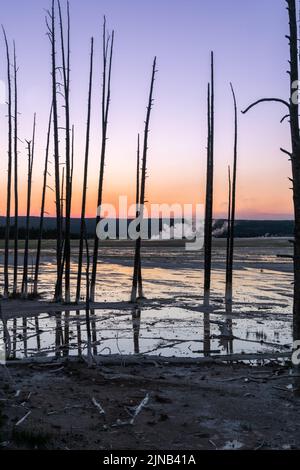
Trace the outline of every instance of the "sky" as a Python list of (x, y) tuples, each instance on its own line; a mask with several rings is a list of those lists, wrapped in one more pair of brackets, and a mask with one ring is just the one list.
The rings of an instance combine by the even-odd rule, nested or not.
[[(285, 110), (278, 104), (264, 104), (243, 116), (240, 111), (254, 100), (263, 97), (287, 98), (289, 90), (287, 73), (288, 45), (284, 35), (289, 31), (285, 0), (84, 0), (70, 0), (71, 22), (71, 119), (75, 127), (75, 165), (72, 216), (80, 216), (87, 105), (90, 36), (95, 38), (95, 59), (87, 208), (87, 216), (93, 217), (96, 212), (96, 198), (100, 160), (101, 126), (100, 118), (102, 65), (101, 57), (102, 21), (105, 13), (109, 29), (115, 29), (115, 39), (104, 190), (104, 202), (116, 204), (120, 195), (127, 195), (130, 203), (135, 197), (136, 145), (137, 133), (143, 131), (153, 57), (157, 55), (157, 74), (154, 92), (154, 104), (150, 127), (146, 197), (149, 203), (202, 204), (205, 199), (206, 145), (207, 141), (206, 108), (206, 93), (210, 70), (210, 50), (215, 53), (215, 107), (216, 119), (214, 216), (223, 218), (227, 212), (227, 169), (233, 158), (233, 105), (229, 82), (234, 84), (239, 109), (239, 126), (237, 192), (237, 217), (241, 219), (292, 219), (292, 197), (288, 178), (291, 172), (289, 160), (279, 151), (280, 147), (290, 148), (288, 123), (279, 124)], [(45, 25), (45, 10), (50, 7), (50, 0), (1, 0), (1, 21), (5, 27), (10, 44), (15, 40), (17, 49), (19, 90), (20, 212), (25, 215), (27, 158), (25, 140), (31, 138), (33, 114), (37, 112), (37, 137), (33, 177), (32, 215), (39, 215), (48, 116), (51, 99), (50, 48)], [(0, 213), (5, 214), (7, 166), (7, 106), (0, 103), (0, 172), (1, 184)], [(0, 80), (6, 80), (5, 48), (2, 39), (0, 45)], [(47, 196), (47, 213), (53, 216), (55, 212), (54, 194), (49, 190)], [(53, 186), (53, 158), (51, 158), (49, 185)], [(61, 126), (63, 126), (63, 108), (60, 106)], [(61, 153), (63, 161), (63, 134), (61, 140)]]

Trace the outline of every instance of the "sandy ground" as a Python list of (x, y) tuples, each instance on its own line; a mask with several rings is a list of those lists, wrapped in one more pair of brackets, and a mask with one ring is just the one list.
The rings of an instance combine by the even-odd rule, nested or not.
[[(300, 399), (293, 394), (288, 368), (273, 364), (263, 367), (251, 367), (244, 364), (171, 366), (150, 365), (141, 367), (132, 365), (100, 366), (89, 367), (84, 363), (75, 362), (62, 364), (9, 365), (10, 378), (1, 366), (0, 399), (0, 441), (2, 449), (26, 449), (35, 448), (58, 449), (94, 449), (98, 450), (125, 449), (171, 449), (175, 450), (240, 448), (245, 449), (300, 449)], [(144, 405), (134, 419), (134, 413), (144, 399)]]

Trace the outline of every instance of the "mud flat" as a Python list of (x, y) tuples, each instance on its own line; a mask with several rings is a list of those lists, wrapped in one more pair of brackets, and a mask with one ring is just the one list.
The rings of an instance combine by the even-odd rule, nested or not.
[(288, 367), (270, 363), (264, 367), (253, 367), (243, 364), (219, 365), (193, 365), (185, 366), (150, 364), (142, 367), (134, 365), (96, 366), (91, 367), (77, 361), (55, 364), (8, 365), (9, 375), (1, 366), (0, 399), (0, 444), (2, 449), (25, 449), (34, 448), (57, 449), (96, 449), (100, 450), (123, 449), (228, 449), (232, 448), (251, 449), (300, 449), (300, 399), (295, 396), (292, 390), (292, 381)]

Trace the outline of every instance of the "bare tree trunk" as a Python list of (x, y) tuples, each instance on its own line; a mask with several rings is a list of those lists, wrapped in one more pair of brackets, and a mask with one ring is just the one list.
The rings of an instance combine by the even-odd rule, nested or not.
[(14, 43), (14, 189), (15, 209), (14, 232), (14, 263), (13, 286), (13, 293), (16, 294), (18, 285), (18, 98), (17, 75), (17, 69), (16, 54), (15, 41)]
[(69, 2), (67, 2), (67, 46), (65, 52), (65, 45), (62, 15), (61, 10), (60, 1), (58, 0), (59, 18), (60, 23), (61, 43), (62, 65), (64, 95), (64, 99), (66, 134), (66, 144), (65, 148), (66, 158), (66, 203), (65, 226), (64, 259), (65, 257), (65, 300), (68, 304), (70, 301), (70, 227), (71, 205), (71, 149), (70, 126), (70, 17)]
[[(140, 209), (139, 210), (140, 204), (140, 136), (138, 133), (137, 154), (137, 160), (136, 183), (136, 218), (138, 218)], [(134, 270), (133, 276), (132, 289), (136, 292), (138, 287), (138, 292), (139, 298), (143, 298), (142, 276), (141, 263), (141, 259), (139, 259), (138, 262), (139, 268), (138, 266), (138, 271)], [(137, 241), (136, 239), (135, 246), (137, 246)], [(141, 231), (141, 226), (140, 229)]]
[(208, 307), (210, 300), (211, 276), (212, 239), (212, 228), (213, 206), (213, 183), (214, 161), (214, 56), (212, 51), (211, 53), (211, 83), (208, 89), (208, 138), (207, 161), (207, 170), (206, 193), (205, 218), (204, 249), (204, 305)]
[(74, 163), (74, 125), (72, 125), (71, 138), (71, 171), (70, 188), (70, 200), (72, 200), (73, 181)]
[(52, 0), (51, 14), (49, 11), (48, 15), (51, 21), (51, 25), (49, 25), (46, 18), (46, 22), (48, 30), (48, 34), (51, 44), (52, 79), (52, 95), (53, 117), (54, 156), (55, 176), (55, 191), (56, 217), (57, 239), (56, 249), (57, 263), (57, 279), (55, 289), (55, 301), (62, 301), (62, 287), (60, 279), (61, 278), (62, 248), (61, 218), (60, 201), (60, 182), (59, 159), (59, 133), (58, 116), (57, 93), (57, 80), (56, 75), (57, 71), (56, 58), (56, 40), (55, 17), (55, 0)]
[(22, 322), (22, 331), (23, 339), (24, 357), (27, 358), (28, 356), (28, 330), (27, 321), (27, 317), (23, 317)]
[[(60, 191), (61, 199), (61, 203), (60, 201), (61, 207), (61, 232), (63, 236), (65, 233), (65, 223), (64, 225), (65, 220), (64, 215), (64, 201), (65, 203), (64, 195), (64, 191), (65, 173), (65, 168), (64, 165), (62, 169), (61, 186), (61, 193)], [(63, 273), (63, 267), (62, 270), (61, 277)]]
[(23, 278), (22, 283), (22, 295), (25, 299), (28, 294), (28, 263), (29, 241), (30, 220), (31, 198), (32, 174), (34, 154), (35, 140), (36, 115), (34, 116), (33, 135), (32, 142), (28, 141), (27, 140), (28, 158), (28, 175), (27, 198), (26, 225), (25, 245), (24, 252)]
[(89, 274), (90, 270), (90, 259), (89, 248), (86, 229), (85, 220), (84, 221), (84, 233), (86, 252), (86, 317), (87, 339), (87, 350), (88, 364), (91, 365), (92, 361), (91, 334), (90, 310), (90, 278)]
[[(60, 198), (61, 196), (60, 203), (60, 215), (61, 213), (60, 222), (60, 228), (62, 236), (62, 240), (61, 251), (62, 257), (60, 267), (60, 272), (59, 272), (56, 284), (56, 288), (63, 285), (63, 276), (65, 268), (66, 259), (65, 240), (65, 218), (64, 214), (65, 202), (65, 196), (64, 192), (65, 184), (65, 166), (63, 166), (62, 171), (61, 181)], [(66, 311), (64, 316), (68, 316), (68, 311)]]
[(231, 184), (231, 175), (230, 166), (228, 166), (228, 206), (227, 227), (227, 234), (226, 255), (226, 284), (225, 291), (227, 288), (227, 283), (229, 267), (229, 260), (230, 240), (230, 234), (231, 214), (231, 196), (232, 198), (231, 189), (232, 189)]
[[(300, 340), (300, 144), (299, 121), (299, 79), (298, 56), (298, 42), (297, 25), (295, 0), (287, 0), (289, 17), (290, 37), (289, 36), (290, 46), (290, 126), (292, 146), (291, 163), (292, 161), (292, 177), (295, 224), (294, 243), (294, 293), (293, 316), (293, 338), (295, 342)], [(294, 365), (294, 393), (299, 396), (300, 394), (300, 381), (299, 377), (300, 365)], [(296, 90), (296, 98), (295, 95), (295, 88)]]
[(134, 353), (136, 354), (140, 354), (140, 350), (139, 341), (140, 334), (141, 314), (141, 309), (137, 307), (134, 307), (132, 311), (132, 319), (133, 333)]
[[(110, 39), (107, 35), (106, 28), (106, 20), (104, 17), (103, 32), (103, 67), (102, 112), (102, 140), (101, 149), (100, 168), (98, 188), (97, 213), (96, 220), (96, 227), (101, 219), (101, 210), (103, 190), (104, 171), (106, 150), (108, 119), (110, 100), (110, 94), (111, 74), (114, 39), (114, 30)], [(95, 295), (97, 272), (99, 241), (96, 233), (95, 235), (94, 241), (93, 260), (90, 293), (90, 300), (94, 302)], [(108, 54), (109, 42), (110, 44), (110, 48), (109, 61), (108, 58)]]
[(149, 98), (147, 109), (145, 124), (143, 149), (142, 166), (140, 197), (139, 213), (138, 215), (140, 218), (140, 235), (136, 241), (135, 253), (134, 262), (133, 281), (131, 295), (131, 302), (136, 302), (137, 296), (137, 285), (139, 273), (139, 270), (141, 270), (141, 247), (142, 225), (143, 216), (144, 212), (145, 196), (146, 181), (147, 161), (148, 144), (149, 128), (152, 106), (153, 106), (153, 93), (154, 83), (156, 71), (156, 58), (155, 56), (153, 63), (151, 80)]
[[(281, 149), (283, 153), (288, 155), (291, 161), (292, 167), (293, 199), (294, 205), (295, 228), (294, 235), (294, 292), (293, 315), (293, 333), (294, 341), (300, 341), (300, 145), (299, 122), (299, 104), (298, 100), (299, 88), (298, 43), (296, 8), (296, 4), (295, 0), (286, 0), (289, 18), (289, 36), (288, 36), (290, 52), (290, 70), (289, 74), (290, 78), (290, 96), (289, 101), (276, 98), (263, 98), (250, 105), (247, 109), (243, 111), (244, 114), (259, 103), (268, 102), (277, 102), (282, 104), (288, 108), (288, 114), (286, 117), (290, 117), (290, 127), (292, 151), (290, 152), (284, 149)], [(299, 381), (296, 378), (298, 391), (300, 387)]]
[(238, 129), (237, 110), (237, 106), (236, 99), (234, 91), (232, 84), (230, 84), (232, 92), (234, 105), (234, 150), (233, 173), (232, 189), (231, 214), (230, 218), (229, 235), (228, 264), (226, 274), (226, 294), (225, 292), (226, 309), (230, 311), (232, 310), (232, 291), (233, 269), (234, 242), (235, 220), (236, 196), (236, 186), (237, 164), (237, 135)]
[(294, 340), (300, 340), (300, 145), (299, 122), (299, 108), (298, 99), (293, 98), (295, 91), (295, 87), (299, 88), (298, 52), (298, 44), (297, 25), (295, 0), (287, 0), (289, 16), (290, 39), (290, 124), (292, 147), (292, 153), (291, 158), (292, 164), (293, 186), (293, 195), (295, 218), (294, 262), (294, 296), (293, 319), (293, 326)]
[(92, 89), (93, 79), (93, 47), (94, 41), (92, 37), (91, 41), (90, 64), (89, 80), (88, 103), (87, 121), (86, 140), (84, 170), (83, 188), (82, 199), (81, 217), (80, 232), (79, 251), (78, 266), (77, 283), (76, 298), (76, 302), (80, 301), (81, 280), (82, 274), (83, 246), (84, 242), (85, 221), (86, 203), (87, 182), (88, 174), (89, 147), (90, 143), (90, 132), (91, 110)]
[(2, 26), (6, 48), (7, 68), (8, 96), (8, 165), (7, 188), (6, 217), (5, 240), (4, 263), (4, 297), (7, 298), (9, 294), (9, 275), (8, 271), (9, 259), (9, 250), (10, 228), (11, 195), (12, 164), (12, 95), (10, 63), (10, 57), (8, 43), (5, 30)]
[(210, 315), (208, 312), (204, 312), (203, 323), (204, 330), (203, 333), (203, 339), (204, 337), (203, 343), (204, 357), (209, 357), (211, 353), (211, 322)]
[[(139, 299), (143, 299), (144, 298), (143, 289), (142, 268), (141, 263), (141, 256), (140, 254), (138, 273), (138, 293)], [(137, 207), (138, 209), (139, 201), (139, 194), (140, 190), (139, 185), (140, 185), (139, 181), (140, 163), (140, 156), (139, 141), (138, 143), (138, 155), (137, 176), (137, 194), (136, 192)], [(136, 215), (138, 218), (138, 213)]]
[(48, 166), (49, 152), (50, 138), (52, 115), (52, 105), (51, 107), (48, 127), (46, 149), (45, 162), (43, 183), (42, 196), (39, 229), (39, 234), (38, 238), (36, 259), (34, 281), (34, 295), (37, 296), (38, 292), (38, 284), (40, 261), (42, 240), (43, 234), (44, 218), (45, 210), (46, 192), (47, 184)]

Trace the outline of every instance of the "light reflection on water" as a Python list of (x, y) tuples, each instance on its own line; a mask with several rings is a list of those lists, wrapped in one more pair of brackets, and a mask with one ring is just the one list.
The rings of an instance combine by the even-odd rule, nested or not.
[[(226, 316), (224, 306), (224, 267), (225, 253), (224, 248), (215, 249), (213, 255), (212, 288), (212, 314), (201, 312), (203, 277), (203, 254), (199, 252), (185, 252), (182, 247), (143, 247), (143, 275), (144, 291), (148, 299), (172, 299), (172, 306), (161, 305), (154, 309), (144, 308), (131, 313), (109, 310), (96, 311), (92, 317), (91, 330), (94, 354), (129, 354), (136, 353), (157, 355), (198, 357), (212, 353), (248, 353), (282, 351), (285, 345), (290, 345), (292, 340), (291, 316), (292, 308), (292, 269), (290, 260), (276, 258), (276, 253), (288, 253), (289, 245), (285, 240), (261, 244), (245, 242), (236, 248), (235, 255), (233, 316)], [(52, 315), (43, 314), (35, 318), (9, 320), (7, 324), (12, 343), (12, 356), (20, 357), (36, 355), (76, 355), (87, 351), (87, 331), (84, 311), (78, 316), (74, 311), (67, 314)], [(128, 301), (131, 285), (133, 249), (124, 247), (100, 247), (99, 276), (96, 295), (98, 301)], [(56, 273), (54, 263), (55, 251), (49, 248), (44, 255), (41, 267), (40, 288), (44, 299), (52, 299)], [(73, 289), (76, 284), (76, 251), (73, 250), (72, 279)], [(81, 292), (85, 292), (84, 282)]]
[[(246, 353), (257, 353), (279, 351), (286, 351), (291, 343), (292, 333), (290, 321), (270, 319), (263, 322), (254, 318), (237, 318), (233, 316), (196, 312), (174, 307), (165, 307), (159, 310), (147, 309), (143, 310), (137, 309), (123, 313), (105, 310), (92, 312), (90, 324), (93, 354), (131, 354), (138, 353), (143, 354), (185, 357), (197, 357), (210, 354)], [(85, 312), (81, 311), (79, 316), (74, 312), (53, 315), (42, 314), (37, 317), (27, 317), (25, 322), (19, 318), (16, 324), (13, 319), (6, 322), (11, 340), (11, 357), (50, 356), (78, 355), (87, 353), (87, 326), (85, 318)]]

